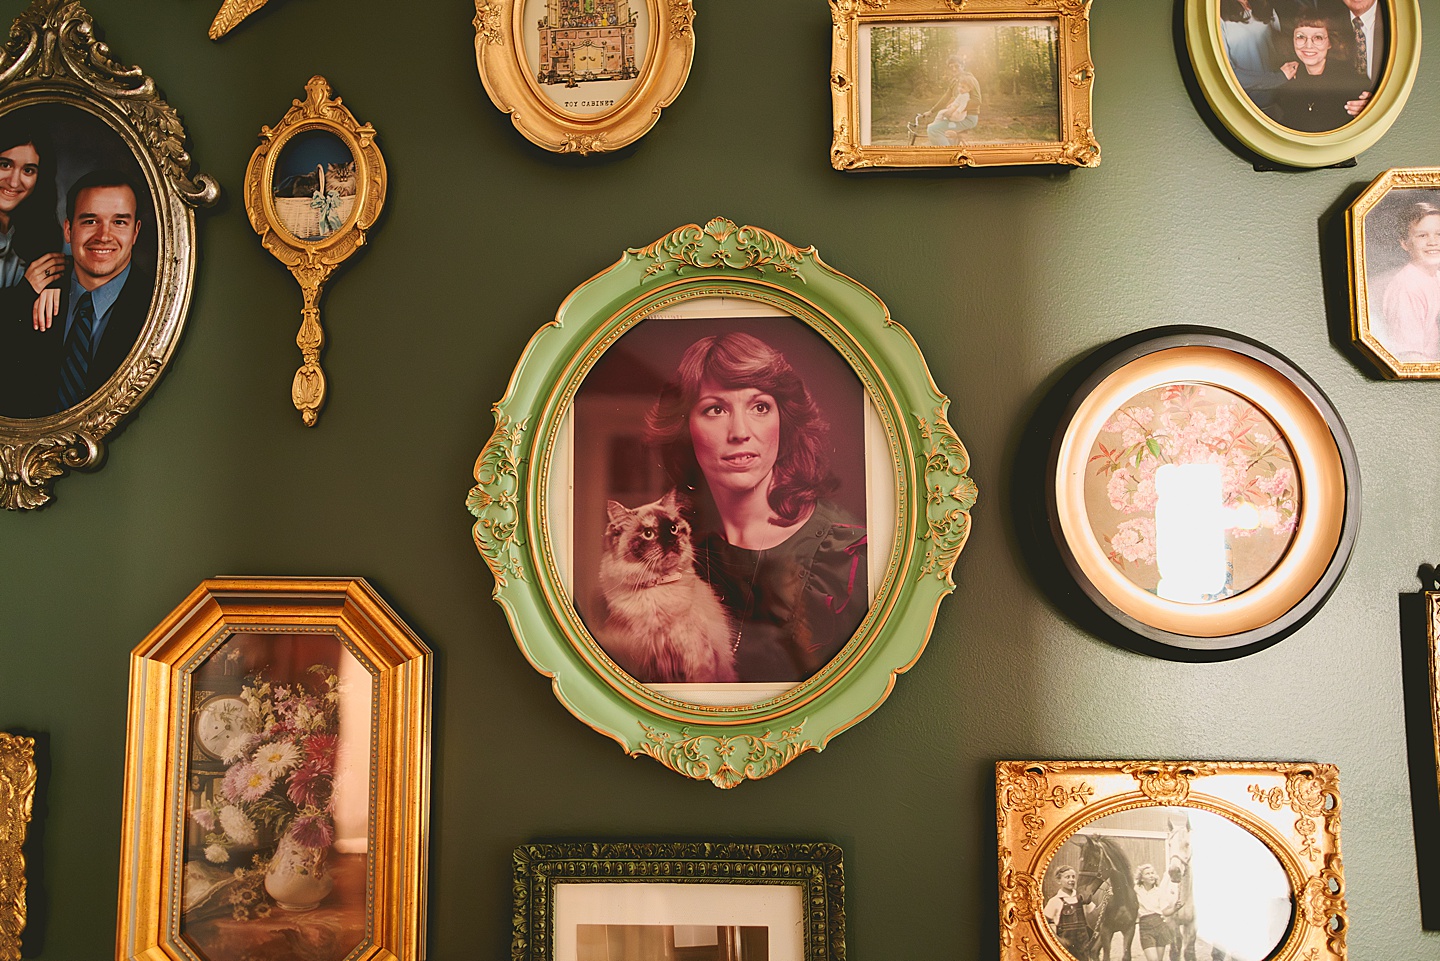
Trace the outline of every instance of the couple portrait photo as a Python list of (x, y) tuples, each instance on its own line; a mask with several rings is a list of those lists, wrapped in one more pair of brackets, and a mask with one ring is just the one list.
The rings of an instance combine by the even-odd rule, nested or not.
[(1250, 101), (1270, 119), (1292, 130), (1315, 133), (1328, 132), (1343, 127), (1362, 112), (1381, 83), (1388, 56), (1389, 27), (1384, 0), (1218, 0), (1224, 52), (1234, 76)]
[(155, 294), (156, 233), (153, 203), (139, 167), (127, 145), (100, 119), (71, 106), (49, 104), (18, 108), (0, 116), (0, 417), (38, 418), (72, 409), (99, 391), (124, 362), (141, 335)]

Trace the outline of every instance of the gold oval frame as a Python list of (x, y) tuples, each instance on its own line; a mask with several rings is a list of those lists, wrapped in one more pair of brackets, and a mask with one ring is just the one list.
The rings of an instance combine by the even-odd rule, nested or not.
[[(1142, 332), (1101, 349), (1104, 360), (1071, 399), (1053, 448), (1046, 478), (1052, 526), (1064, 562), (1083, 590), (1100, 609), (1132, 631), (1163, 643), (1225, 657), (1249, 653), (1299, 627), (1324, 602), (1344, 571), (1359, 523), (1359, 472), (1352, 442), (1327, 398), (1297, 367), (1257, 343), (1207, 328), (1173, 328)], [(1295, 535), (1278, 564), (1258, 584), (1223, 600), (1196, 606), (1163, 599), (1135, 585), (1110, 563), (1091, 530), (1084, 501), (1084, 483), (1090, 450), (1101, 424), (1128, 399), (1147, 389), (1178, 382), (1210, 384), (1245, 398), (1270, 419), (1289, 441), (1302, 494)]]
[[(292, 380), (291, 397), (306, 426), (314, 426), (326, 399), (327, 384), (319, 360), (325, 337), (320, 321), (319, 303), (324, 286), (334, 270), (367, 242), (367, 233), (381, 214), (387, 186), (385, 161), (374, 141), (376, 131), (369, 123), (362, 125), (333, 93), (325, 77), (316, 75), (306, 83), (306, 98), (296, 101), (276, 127), (263, 126), (260, 132), (261, 142), (252, 155), (245, 174), (245, 208), (251, 224), (266, 249), (291, 271), (303, 291), (302, 325), (296, 339), (304, 360)], [(355, 162), (357, 178), (355, 206), (345, 221), (328, 236), (314, 241), (298, 238), (281, 222), (274, 204), (273, 177), (276, 165), (287, 144), (299, 134), (318, 130), (332, 134), (346, 146)]]
[(1001, 961), (1074, 961), (1043, 918), (1045, 875), (1056, 852), (1076, 831), (1110, 814), (1142, 807), (1190, 807), (1220, 815), (1260, 841), (1282, 866), (1292, 889), (1292, 921), (1284, 939), (1268, 957), (1273, 961), (1344, 961), (1348, 921), (1340, 843), (1341, 805), (1336, 766), (1310, 763), (1117, 761), (999, 761), (996, 768)]
[(1417, 380), (1422, 379), (1440, 379), (1440, 357), (1429, 363), (1400, 361), (1383, 343), (1373, 330), (1369, 309), (1370, 291), (1367, 257), (1366, 217), (1395, 190), (1428, 190), (1440, 198), (1440, 167), (1407, 167), (1389, 169), (1377, 177), (1346, 210), (1347, 246), (1351, 299), (1351, 332), (1354, 343), (1387, 379)]
[(1258, 109), (1241, 87), (1226, 56), (1221, 35), (1218, 0), (1185, 0), (1184, 27), (1187, 49), (1201, 92), (1219, 120), (1240, 142), (1260, 156), (1285, 165), (1306, 168), (1330, 166), (1350, 159), (1377, 142), (1388, 130), (1405, 106), (1417, 73), (1421, 48), (1419, 0), (1380, 0), (1388, 14), (1389, 37), (1386, 67), (1370, 104), (1354, 120), (1335, 130), (1319, 133), (1297, 131), (1277, 123)]
[(521, 29), (526, 0), (476, 0), (475, 47), (477, 66), (482, 83), (497, 108), (510, 115), (515, 128), (530, 141), (551, 152), (585, 154), (612, 151), (628, 145), (647, 133), (684, 88), (694, 55), (693, 5), (691, 0), (642, 0), (650, 14), (651, 34), (646, 60), (631, 90), (621, 102), (602, 114), (582, 115), (566, 111), (538, 89), (525, 58)]
[(197, 257), (194, 207), (212, 205), (219, 197), (219, 186), (211, 177), (192, 172), (183, 123), (159, 94), (152, 78), (114, 59), (108, 47), (98, 40), (94, 21), (78, 3), (45, 0), (32, 4), (15, 21), (0, 57), (0, 112), (49, 103), (72, 107), (98, 118), (125, 144), (139, 167), (154, 207), (157, 259), (153, 300), (134, 346), (111, 378), (82, 402), (66, 410), (34, 418), (0, 417), (0, 505), (13, 510), (39, 507), (51, 500), (50, 483), (68, 470), (95, 467), (104, 457), (104, 438), (140, 405), (165, 371), (177, 345), (188, 313)]

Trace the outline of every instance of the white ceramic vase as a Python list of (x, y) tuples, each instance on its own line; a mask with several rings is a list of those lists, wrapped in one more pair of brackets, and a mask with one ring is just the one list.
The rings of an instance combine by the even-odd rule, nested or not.
[(288, 833), (280, 842), (266, 872), (265, 889), (281, 909), (296, 912), (313, 910), (334, 888), (334, 881), (327, 869), (326, 863), (328, 848), (316, 848), (299, 845)]

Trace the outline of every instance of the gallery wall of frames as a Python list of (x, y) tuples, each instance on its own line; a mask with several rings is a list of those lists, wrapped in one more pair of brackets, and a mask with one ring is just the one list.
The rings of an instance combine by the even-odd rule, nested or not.
[(1089, 961), (1103, 944), (1143, 957), (1321, 959), (1440, 957), (1439, 429), (1440, 74), (1421, 27), (1440, 25), (1440, 0), (1377, 0), (1363, 46), (1333, 4), (1102, 0), (415, 0), (8, 2), (0, 21), (18, 21), (0, 59), (0, 472), (0, 958), (639, 961), (991, 958)]

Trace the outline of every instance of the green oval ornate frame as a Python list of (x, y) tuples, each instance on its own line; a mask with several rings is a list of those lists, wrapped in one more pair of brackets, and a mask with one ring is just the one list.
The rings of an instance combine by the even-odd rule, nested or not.
[[(496, 427), (478, 459), (467, 507), (476, 518), (474, 542), (495, 576), (494, 597), (504, 610), (524, 655), (551, 682), (558, 700), (582, 721), (617, 741), (629, 755), (647, 754), (681, 774), (727, 788), (772, 774), (804, 752), (822, 750), (832, 737), (871, 714), (923, 652), (940, 599), (954, 589), (951, 572), (968, 536), (977, 489), (968, 475), (969, 456), (945, 417), (949, 402), (937, 389), (914, 340), (870, 290), (822, 262), (813, 247), (798, 248), (764, 230), (717, 218), (704, 225), (684, 225), (646, 247), (629, 249), (616, 264), (575, 289), (525, 347), (504, 396), (494, 407)], [(813, 677), (775, 697), (742, 706), (711, 706), (675, 700), (634, 680), (610, 659), (586, 629), (562, 581), (549, 531), (551, 473), (567, 457), (560, 431), (585, 375), (624, 332), (655, 312), (696, 298), (721, 296), (757, 302), (797, 318), (824, 337), (858, 376), (883, 428), (888, 465), (893, 474), (895, 533), (869, 612), (846, 646)]]
[(1247, 147), (1269, 160), (1296, 167), (1312, 168), (1328, 166), (1349, 160), (1378, 141), (1398, 117), (1411, 91), (1418, 67), (1421, 47), (1419, 0), (1379, 0), (1388, 14), (1389, 34), (1388, 63), (1372, 102), (1353, 121), (1336, 130), (1320, 133), (1297, 132), (1275, 122), (1258, 109), (1244, 92), (1227, 61), (1221, 36), (1218, 0), (1185, 0), (1184, 19), (1186, 43), (1197, 81), (1209, 105), (1226, 128)]

